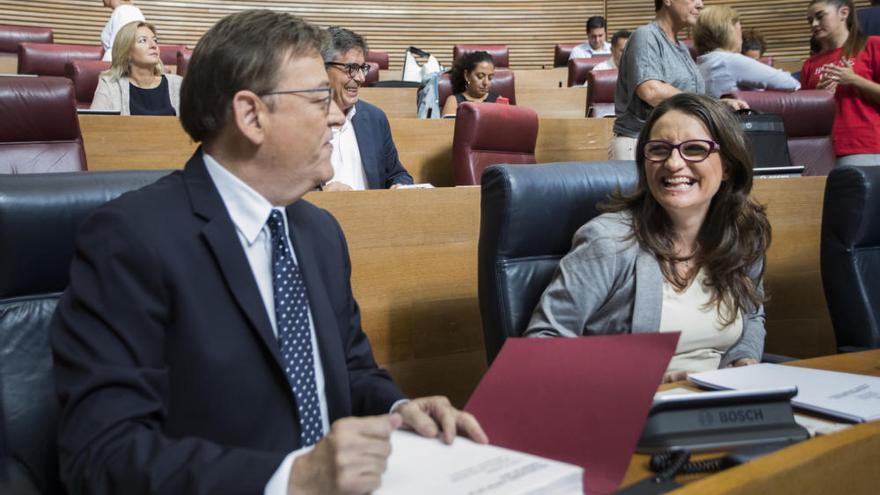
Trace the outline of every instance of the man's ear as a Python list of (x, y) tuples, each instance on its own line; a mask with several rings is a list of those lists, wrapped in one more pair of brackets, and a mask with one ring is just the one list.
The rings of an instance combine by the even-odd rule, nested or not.
[(268, 108), (261, 98), (251, 91), (247, 90), (238, 91), (233, 97), (232, 102), (232, 119), (239, 132), (249, 141), (255, 145), (261, 145), (265, 138), (265, 127), (268, 123)]

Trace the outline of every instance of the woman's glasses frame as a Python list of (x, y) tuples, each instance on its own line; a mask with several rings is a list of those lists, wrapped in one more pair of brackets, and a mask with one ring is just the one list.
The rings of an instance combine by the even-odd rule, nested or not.
[[(698, 163), (705, 160), (714, 152), (720, 151), (720, 144), (711, 140), (693, 139), (674, 144), (664, 140), (652, 140), (645, 142), (642, 149), (646, 160), (653, 162), (662, 162), (668, 160), (674, 150), (678, 150), (679, 154), (683, 160), (689, 163)], [(686, 156), (683, 148), (698, 143), (701, 145), (707, 145), (702, 150), (699, 155)], [(656, 153), (662, 150), (662, 155)]]

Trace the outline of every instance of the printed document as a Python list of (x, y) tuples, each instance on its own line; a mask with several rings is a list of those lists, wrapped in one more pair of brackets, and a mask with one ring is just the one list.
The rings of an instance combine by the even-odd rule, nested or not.
[(798, 394), (791, 400), (794, 406), (855, 422), (871, 421), (880, 419), (880, 377), (765, 363), (755, 365), (722, 369), (688, 375), (688, 379), (693, 383), (700, 386), (717, 389), (746, 389), (791, 386), (798, 387)]
[(451, 445), (446, 445), (438, 439), (425, 438), (408, 431), (395, 431), (391, 438), (392, 450), (380, 489), (374, 492), (376, 495), (447, 494), (513, 495), (540, 494), (556, 495), (583, 494), (583, 469), (580, 467), (491, 445), (482, 445), (458, 436)]

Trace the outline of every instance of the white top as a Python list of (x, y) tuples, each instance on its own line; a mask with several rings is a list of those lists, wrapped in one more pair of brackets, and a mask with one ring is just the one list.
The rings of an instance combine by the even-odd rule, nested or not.
[(746, 90), (760, 90), (764, 89), (786, 91), (795, 91), (800, 89), (800, 82), (792, 77), (788, 72), (778, 69), (738, 53), (728, 52), (717, 50), (697, 57), (697, 63), (706, 85), (706, 94), (716, 98), (729, 93), (737, 89)]
[(577, 58), (590, 58), (595, 55), (611, 55), (611, 44), (606, 41), (601, 49), (596, 50), (587, 42), (581, 44), (573, 48), (569, 58), (569, 60)]
[(366, 179), (355, 131), (352, 124), (352, 120), (356, 112), (356, 107), (353, 106), (347, 115), (345, 121), (341, 127), (333, 128), (331, 141), (332, 147), (331, 162), (334, 172), (334, 177), (328, 182), (339, 182), (351, 186), (353, 190), (366, 190)]
[(593, 71), (616, 70), (617, 68), (613, 58), (609, 58), (593, 67)]
[(118, 32), (122, 27), (131, 22), (136, 21), (145, 21), (145, 18), (140, 9), (133, 5), (125, 4), (115, 8), (110, 18), (105, 25), (101, 35), (101, 42), (104, 49), (103, 61), (112, 61), (112, 46)]
[[(280, 211), (284, 220), (284, 231), (290, 233), (284, 208), (274, 208), (269, 201), (221, 165), (207, 153), (202, 153), (207, 170), (215, 185), (235, 226), (238, 237), (250, 265), (270, 321), (273, 333), (277, 336), (272, 270), (272, 250), (271, 235), (267, 222), (273, 209)], [(315, 376), (323, 428), (325, 435), (329, 428), (329, 417), (325, 389), (325, 380), (311, 312), (310, 308), (308, 314), (315, 371)], [(265, 490), (266, 494), (286, 494), (291, 467), (296, 457), (310, 451), (311, 446), (295, 451), (288, 455), (267, 483)], [(288, 236), (288, 249), (296, 263), (296, 255)]]
[[(612, 56), (612, 58), (607, 59), (600, 63), (594, 66), (591, 70), (592, 71), (618, 70)], [(589, 82), (586, 79), (583, 84), (583, 87), (588, 87)]]
[(718, 369), (723, 354), (739, 340), (743, 331), (741, 312), (737, 312), (736, 319), (733, 323), (727, 326), (722, 325), (716, 304), (709, 304), (712, 293), (708, 287), (704, 287), (705, 275), (704, 270), (700, 269), (691, 285), (681, 293), (675, 291), (674, 287), (664, 279), (663, 284), (660, 328), (659, 332), (680, 331), (681, 333), (675, 353), (669, 365), (668, 372), (682, 371), (695, 372)]

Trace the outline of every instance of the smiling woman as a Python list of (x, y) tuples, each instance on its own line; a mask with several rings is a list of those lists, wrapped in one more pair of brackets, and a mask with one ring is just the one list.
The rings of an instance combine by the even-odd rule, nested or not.
[(751, 200), (752, 165), (744, 137), (731, 111), (722, 103), (702, 95), (682, 93), (665, 100), (652, 113), (641, 132), (635, 150), (640, 183), (631, 195), (616, 194), (605, 207), (607, 212), (582, 226), (574, 236), (572, 250), (560, 261), (559, 268), (535, 310), (526, 333), (530, 336), (569, 336), (661, 331), (681, 331), (678, 347), (667, 371), (666, 380), (682, 379), (686, 373), (755, 363), (761, 359), (765, 334), (762, 285), (763, 265), (772, 232), (763, 207)]
[(118, 33), (114, 42), (116, 49), (113, 54), (112, 66), (109, 70), (101, 74), (91, 107), (92, 109), (118, 111), (123, 115), (177, 115), (179, 107), (179, 96), (182, 77), (164, 73), (164, 68), (161, 61), (156, 30), (153, 25), (142, 21), (135, 21), (124, 26)]

